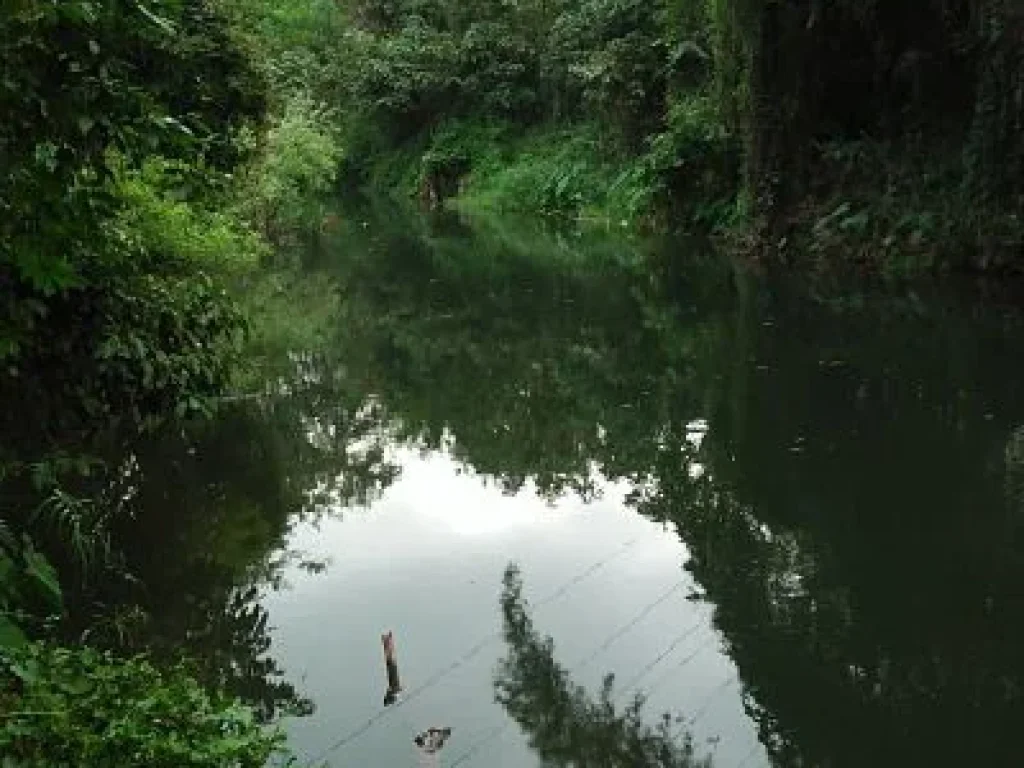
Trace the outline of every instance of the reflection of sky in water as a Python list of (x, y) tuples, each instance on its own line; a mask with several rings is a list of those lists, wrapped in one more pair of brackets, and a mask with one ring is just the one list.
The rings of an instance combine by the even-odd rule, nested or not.
[[(685, 599), (696, 587), (683, 568), (687, 551), (672, 532), (629, 511), (623, 504), (627, 486), (601, 482), (600, 499), (587, 504), (570, 495), (548, 504), (529, 488), (508, 497), (494, 484), (469, 473), (445, 454), (400, 453), (401, 478), (369, 510), (350, 510), (340, 519), (298, 528), (288, 546), (332, 563), (326, 573), (312, 576), (298, 569), (288, 572), (288, 588), (267, 600), (275, 630), (275, 654), (294, 681), (318, 704), (316, 715), (287, 725), (294, 745), (305, 756), (319, 756), (381, 712), (385, 683), (379, 634), (394, 629), (406, 700), (348, 743), (325, 755), (331, 766), (415, 766), (412, 736), (427, 726), (451, 726), (455, 733), (442, 754), (442, 765), (530, 767), (539, 765), (521, 733), (493, 700), (493, 671), (504, 650), (498, 601), (503, 571), (511, 560), (519, 563), (538, 629), (554, 638), (557, 661), (571, 670), (573, 679), (596, 693), (605, 672), (616, 672), (622, 704), (636, 686), (651, 693), (647, 711), (652, 719), (667, 709), (698, 718), (692, 726), (700, 750), (714, 753), (716, 766), (755, 765), (765, 762), (753, 725), (744, 714), (734, 669), (711, 628), (709, 606)], [(466, 654), (490, 635), (477, 654)]]
[[(707, 434), (709, 426), (707, 421), (703, 419), (699, 419), (690, 422), (687, 426), (686, 441), (695, 449), (699, 450)], [(702, 477), (705, 473), (705, 467), (702, 463), (695, 461), (690, 461), (688, 468), (689, 476), (694, 479)]]

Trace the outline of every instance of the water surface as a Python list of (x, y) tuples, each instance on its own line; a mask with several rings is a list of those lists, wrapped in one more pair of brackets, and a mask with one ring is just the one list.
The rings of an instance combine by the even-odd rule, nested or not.
[[(337, 766), (416, 765), (412, 735), (430, 725), (453, 727), (441, 765), (531, 767), (597, 764), (583, 742), (607, 673), (615, 675), (610, 697), (621, 714), (637, 692), (647, 694), (642, 718), (653, 726), (666, 711), (676, 717), (669, 728), (718, 766), (1017, 765), (1017, 729), (1024, 720), (1024, 591), (1024, 324), (1014, 303), (961, 284), (924, 289), (799, 285), (752, 274), (690, 241), (631, 241), (606, 233), (551, 232), (509, 221), (428, 220), (365, 209), (343, 213), (344, 230), (309, 254), (308, 269), (333, 280), (328, 328), (290, 361), (267, 396), (226, 408), (216, 423), (138, 451), (145, 514), (134, 531), (139, 570), (156, 614), (153, 643), (193, 648), (207, 659), (208, 673), (282, 721), (298, 754)], [(503, 632), (502, 579), (517, 564), (534, 630), (552, 641), (531, 658)], [(380, 633), (394, 630), (405, 696), (387, 710)], [(574, 708), (556, 707), (558, 687), (537, 670), (557, 669), (559, 684), (582, 686)]]

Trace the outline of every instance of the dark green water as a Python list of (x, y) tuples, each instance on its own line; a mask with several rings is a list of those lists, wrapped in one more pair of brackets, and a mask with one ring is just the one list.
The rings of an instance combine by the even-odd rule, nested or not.
[[(612, 696), (621, 707), (635, 691), (648, 692), (647, 721), (669, 711), (689, 718), (672, 726), (719, 766), (1018, 766), (1024, 687), (1024, 317), (1010, 302), (963, 285), (926, 289), (807, 288), (745, 273), (690, 242), (625, 242), (610, 235), (551, 234), (509, 222), (428, 221), (366, 210), (342, 215), (343, 230), (310, 255), (308, 268), (336, 281), (329, 328), (292, 359), (284, 389), (263, 401), (228, 406), (216, 422), (137, 449), (139, 519), (124, 528), (144, 603), (154, 612), (145, 641), (161, 649), (192, 648), (205, 660), (204, 673), (284, 719), (296, 751), (336, 766), (414, 766), (412, 735), (429, 724), (455, 728), (441, 765), (532, 767), (600, 764), (586, 736), (595, 707), (561, 708), (543, 664), (557, 664), (596, 701), (605, 672), (617, 674)], [(518, 562), (536, 631), (553, 639), (541, 659), (500, 636), (502, 573)], [(385, 712), (380, 632), (394, 629), (406, 699)], [(295, 303), (298, 319), (313, 310)]]

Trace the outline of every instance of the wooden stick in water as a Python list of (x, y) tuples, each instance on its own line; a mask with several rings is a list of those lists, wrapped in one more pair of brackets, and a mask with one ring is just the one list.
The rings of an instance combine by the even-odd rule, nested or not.
[(382, 635), (382, 646), (383, 644), (388, 687), (384, 699), (384, 706), (387, 707), (395, 703), (402, 690), (399, 675), (395, 652), (393, 633), (390, 631)]

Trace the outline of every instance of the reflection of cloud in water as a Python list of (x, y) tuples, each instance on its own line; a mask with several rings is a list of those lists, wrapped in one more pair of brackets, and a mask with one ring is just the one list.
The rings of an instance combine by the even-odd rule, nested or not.
[[(369, 508), (296, 526), (289, 544), (307, 552), (333, 556), (335, 564), (321, 576), (289, 570), (290, 589), (269, 597), (277, 646), (289, 670), (310, 672), (308, 690), (318, 705), (317, 716), (288, 725), (293, 744), (304, 754), (317, 754), (377, 713), (380, 682), (378, 632), (392, 627), (403, 640), (402, 670), (411, 689), (428, 682), (487, 637), (480, 653), (427, 688), (425, 692), (333, 757), (337, 764), (398, 764), (414, 729), (437, 723), (456, 727), (456, 756), (499, 729), (505, 736), (490, 742), (478, 765), (498, 755), (509, 768), (536, 766), (536, 755), (509, 730), (506, 712), (493, 702), (492, 674), (501, 652), (496, 626), (495, 590), (510, 559), (528, 568), (542, 630), (554, 636), (567, 662), (578, 662), (600, 648), (599, 656), (579, 671), (579, 682), (593, 692), (599, 690), (605, 671), (631, 678), (665, 650), (666, 641), (690, 630), (707, 609), (684, 598), (695, 585), (680, 567), (689, 556), (674, 532), (633, 512), (625, 500), (634, 483), (612, 483), (590, 468), (601, 498), (587, 502), (571, 491), (551, 500), (529, 482), (515, 494), (506, 494), (500, 482), (468, 469), (449, 449), (431, 453), (414, 446), (393, 449), (402, 474)], [(662, 664), (657, 670), (669, 680), (652, 703), (651, 718), (669, 709), (695, 713), (735, 670), (725, 657), (708, 646), (695, 662), (675, 670)], [(697, 729), (701, 738), (726, 736), (725, 759), (739, 761), (755, 736), (737, 695), (717, 697)], [(640, 607), (671, 590), (672, 596), (634, 620)], [(342, 655), (325, 637), (346, 637)], [(638, 686), (653, 686), (649, 668)], [(689, 641), (679, 644), (679, 653), (693, 652)], [(666, 664), (679, 662), (669, 654)]]
[(707, 434), (709, 427), (707, 420), (703, 419), (697, 419), (688, 423), (686, 427), (687, 433), (687, 441), (696, 448), (700, 448), (703, 441)]
[(552, 516), (525, 494), (510, 496), (497, 495), (481, 481), (467, 482), (468, 478), (453, 459), (445, 455), (434, 455), (414, 462), (402, 462), (405, 468), (402, 480), (387, 495), (389, 501), (416, 509), (417, 515), (451, 533), (463, 536), (475, 536), (499, 533), (511, 528), (551, 524)]
[[(707, 420), (703, 419), (696, 419), (687, 424), (686, 429), (686, 441), (692, 447), (694, 451), (698, 451), (707, 435), (709, 427)], [(687, 470), (691, 479), (697, 479), (702, 477), (705, 473), (706, 469), (703, 463), (693, 460), (689, 460)]]
[[(461, 548), (469, 552), (506, 546), (502, 542), (546, 541), (553, 547), (556, 541), (576, 542), (584, 531), (592, 541), (617, 541), (637, 526), (651, 525), (634, 516), (626, 501), (635, 483), (606, 480), (595, 464), (590, 467), (589, 480), (597, 490), (585, 499), (568, 490), (552, 500), (528, 480), (516, 493), (507, 493), (497, 479), (474, 472), (448, 450), (428, 451), (416, 446), (387, 447), (388, 460), (400, 469), (395, 482), (359, 509), (340, 503), (319, 520), (311, 519), (296, 527), (288, 545), (308, 558), (318, 560), (329, 556), (342, 571), (375, 569), (387, 563), (390, 570), (404, 563), (450, 557)], [(646, 563), (679, 562), (683, 551), (676, 536), (664, 531), (642, 544)]]
[[(460, 536), (484, 536), (498, 534), (516, 528), (554, 525), (567, 515), (582, 513), (588, 505), (574, 494), (564, 494), (552, 502), (543, 501), (535, 485), (531, 481), (516, 495), (502, 494), (494, 482), (476, 475), (445, 452), (423, 456), (413, 450), (405, 450), (398, 453), (399, 463), (403, 466), (402, 480), (385, 494), (386, 501), (407, 507), (430, 524)], [(614, 503), (625, 496), (625, 486), (605, 481), (594, 469), (591, 479), (603, 497)]]

